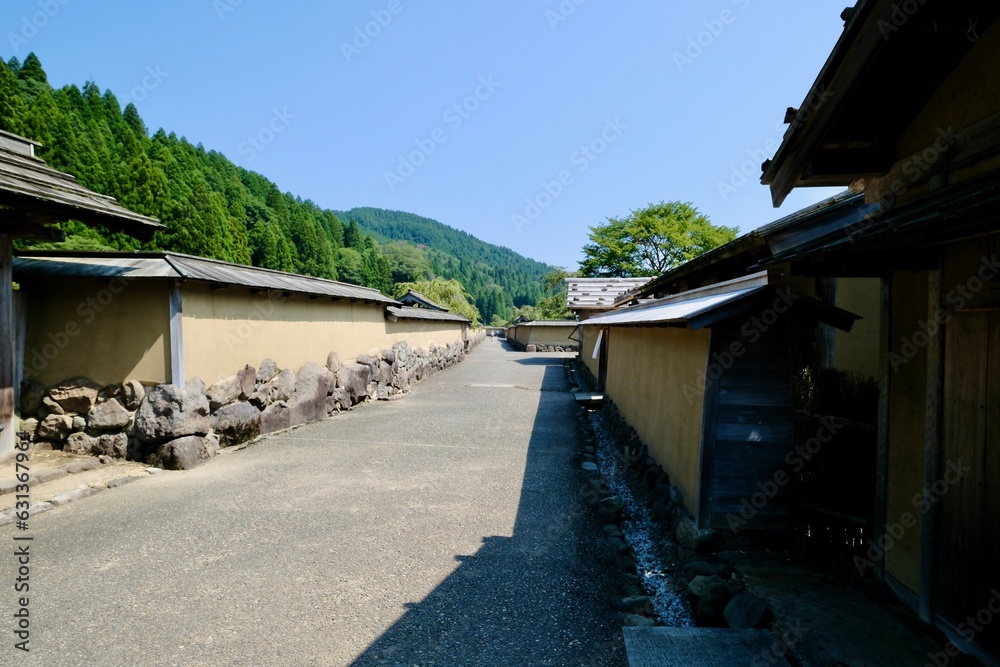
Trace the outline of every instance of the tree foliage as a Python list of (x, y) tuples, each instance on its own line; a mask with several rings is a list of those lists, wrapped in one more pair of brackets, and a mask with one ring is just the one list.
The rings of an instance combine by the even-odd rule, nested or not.
[(68, 242), (54, 246), (62, 249), (167, 250), (365, 285), (391, 294), (395, 282), (416, 282), (438, 277), (457, 279), (476, 304), (490, 315), (509, 315), (516, 304), (533, 303), (544, 296), (539, 282), (547, 267), (429, 219), (396, 212), (362, 209), (342, 215), (282, 191), (266, 177), (238, 166), (221, 154), (160, 128), (151, 135), (133, 103), (122, 108), (115, 96), (92, 82), (53, 89), (38, 58), (32, 53), (21, 62), (14, 58), (0, 65), (0, 128), (43, 143), (39, 156), (51, 166), (74, 175), (83, 186), (115, 197), (127, 208), (160, 219), (167, 228), (146, 245), (122, 234), (97, 230), (72, 222), (62, 224)]
[(589, 277), (637, 277), (658, 275), (734, 239), (738, 229), (714, 225), (690, 203), (673, 201), (652, 204), (643, 209), (634, 210), (625, 218), (609, 218), (606, 223), (590, 228), (590, 242), (584, 248), (585, 259), (580, 263), (580, 274)]
[(411, 289), (423, 295), (432, 301), (447, 308), (452, 312), (467, 317), (476, 327), (481, 323), (480, 312), (472, 302), (472, 297), (464, 289), (461, 283), (453, 279), (434, 278), (410, 283), (401, 283), (396, 286), (394, 297), (398, 298), (404, 295)]

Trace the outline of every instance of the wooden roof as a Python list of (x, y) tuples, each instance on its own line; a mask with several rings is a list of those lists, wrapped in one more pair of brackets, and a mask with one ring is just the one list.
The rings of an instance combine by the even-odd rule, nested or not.
[(448, 308), (434, 302), (415, 290), (410, 289), (407, 293), (398, 299), (402, 303), (410, 305), (414, 305), (432, 310), (444, 312), (449, 312)]
[(143, 240), (151, 238), (154, 232), (165, 227), (155, 219), (132, 212), (120, 206), (114, 198), (99, 194), (79, 185), (73, 176), (48, 167), (42, 160), (34, 156), (34, 149), (38, 144), (22, 137), (4, 132), (0, 136), (0, 233), (19, 238), (55, 239), (61, 236), (44, 226), (72, 219), (93, 226), (102, 226), (113, 231), (119, 231)]
[(399, 303), (374, 289), (325, 279), (235, 264), (178, 253), (160, 252), (133, 253), (111, 252), (87, 252), (71, 253), (47, 251), (19, 253), (14, 262), (15, 279), (54, 277), (65, 278), (84, 278), (167, 279), (199, 281), (219, 286), (238, 286), (261, 290), (270, 290), (376, 303), (395, 306)]
[(842, 15), (846, 21), (845, 30), (800, 107), (788, 109), (784, 118), (790, 125), (774, 158), (764, 163), (762, 183), (770, 185), (774, 205), (779, 207), (791, 190), (801, 186), (845, 186), (860, 178), (884, 176), (899, 156), (895, 155), (896, 139), (1000, 13), (1000, 4), (993, 0), (920, 0), (916, 13), (899, 18), (900, 0), (862, 0)]
[(639, 288), (650, 281), (650, 277), (628, 278), (607, 277), (597, 278), (577, 278), (565, 278), (567, 289), (567, 307), (571, 310), (605, 310), (611, 308), (619, 297), (626, 293)]

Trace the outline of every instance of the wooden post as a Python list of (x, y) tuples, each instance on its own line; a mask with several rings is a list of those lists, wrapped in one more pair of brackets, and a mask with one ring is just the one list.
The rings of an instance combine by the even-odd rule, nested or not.
[[(892, 272), (880, 280), (880, 299), (879, 358), (880, 362), (876, 461), (875, 500), (872, 542), (877, 544), (884, 535), (886, 521), (888, 496), (889, 445), (889, 411), (892, 373), (889, 358), (891, 347), (891, 306)], [(885, 559), (881, 558), (876, 561), (874, 570), (879, 581), (885, 581)]]
[[(936, 335), (930, 336), (927, 348), (927, 379), (925, 401), (924, 458), (923, 492), (927, 492), (940, 477), (940, 456), (942, 437), (941, 417), (943, 385), (943, 339), (946, 333), (944, 324)], [(933, 624), (935, 611), (936, 553), (938, 530), (938, 503), (929, 503), (929, 509), (922, 514), (921, 529), (921, 551), (919, 617), (926, 623)], [(942, 272), (940, 268), (928, 272), (928, 321), (938, 321), (941, 304)]]
[(16, 425), (14, 421), (14, 395), (15, 337), (13, 299), (12, 270), (13, 257), (12, 250), (12, 240), (8, 237), (0, 237), (0, 425), (4, 429), (0, 433), (0, 455), (13, 452), (16, 438)]
[(170, 285), (169, 297), (170, 337), (170, 358), (171, 372), (170, 383), (183, 386), (185, 382), (184, 367), (182, 305), (182, 286), (176, 282)]

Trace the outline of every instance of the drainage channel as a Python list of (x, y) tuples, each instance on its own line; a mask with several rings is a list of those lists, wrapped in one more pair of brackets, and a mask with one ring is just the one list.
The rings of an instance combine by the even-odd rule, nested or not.
[(661, 624), (673, 627), (693, 627), (695, 623), (687, 598), (687, 586), (679, 569), (677, 547), (672, 537), (653, 519), (648, 506), (636, 491), (637, 477), (620, 463), (601, 412), (591, 411), (587, 416), (594, 431), (596, 444), (595, 448), (598, 468), (610, 491), (621, 498), (623, 505), (620, 528), (634, 556), (636, 568), (641, 578), (643, 587), (651, 602)]

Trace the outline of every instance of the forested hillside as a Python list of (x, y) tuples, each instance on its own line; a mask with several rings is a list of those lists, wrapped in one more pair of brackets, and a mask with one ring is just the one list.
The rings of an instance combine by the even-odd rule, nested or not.
[(362, 229), (370, 232), (383, 242), (397, 282), (413, 282), (430, 275), (459, 280), (475, 301), (485, 322), (489, 322), (494, 314), (506, 319), (512, 315), (515, 307), (534, 305), (546, 296), (542, 279), (553, 267), (526, 258), (507, 248), (487, 243), (467, 233), (443, 224), (435, 220), (404, 212), (370, 208), (356, 208), (339, 214), (343, 219), (356, 220)]
[[(282, 191), (264, 176), (235, 165), (222, 154), (161, 129), (150, 135), (134, 104), (122, 108), (115, 95), (91, 82), (53, 89), (38, 58), (32, 53), (22, 63), (15, 59), (0, 64), (0, 128), (41, 142), (40, 157), (53, 167), (75, 175), (84, 186), (114, 197), (131, 210), (161, 219), (168, 229), (146, 245), (121, 234), (106, 233), (73, 223), (64, 224), (67, 242), (57, 247), (69, 249), (167, 250), (367, 285), (391, 294), (395, 283), (439, 276), (458, 279), (475, 299), (484, 320), (511, 314), (514, 304), (534, 303), (542, 296), (540, 283), (546, 267), (436, 222), (407, 214), (357, 208), (344, 218), (309, 201)], [(371, 234), (367, 234), (351, 219), (356, 217)]]

